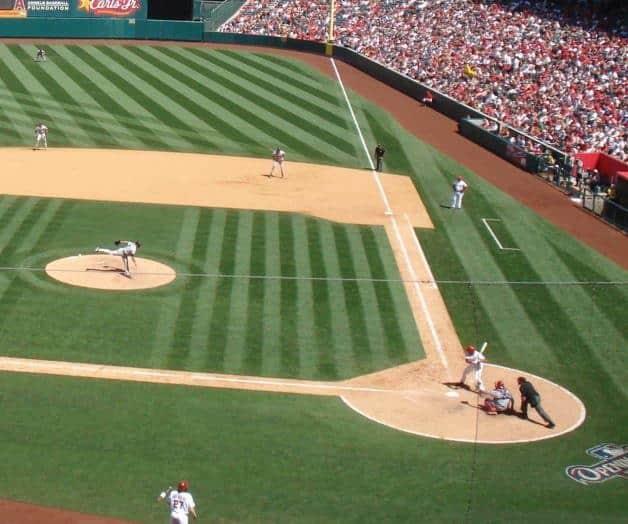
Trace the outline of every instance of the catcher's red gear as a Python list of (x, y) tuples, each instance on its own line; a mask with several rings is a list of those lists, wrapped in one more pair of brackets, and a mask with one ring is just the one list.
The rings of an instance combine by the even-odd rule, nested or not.
[(476, 350), (475, 346), (471, 345), (467, 346), (464, 350), (470, 353), (472, 353)]
[(504, 382), (500, 380), (499, 379), (496, 383), (495, 381), (495, 389), (500, 389), (505, 387)]
[(177, 488), (179, 492), (186, 491), (188, 490), (188, 482), (184, 480), (183, 480), (178, 483), (178, 488)]

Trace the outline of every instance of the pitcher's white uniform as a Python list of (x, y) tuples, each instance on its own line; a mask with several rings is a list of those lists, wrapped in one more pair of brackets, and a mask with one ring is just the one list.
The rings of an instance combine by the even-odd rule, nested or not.
[(272, 167), (270, 172), (269, 177), (273, 176), (273, 174), (276, 168), (280, 170), (282, 179), (284, 177), (283, 164), (285, 157), (285, 152), (279, 148), (276, 148), (272, 153)]
[(460, 382), (463, 385), (468, 374), (472, 372), (474, 373), (475, 385), (478, 390), (483, 390), (484, 385), (482, 379), (482, 375), (483, 365), (486, 358), (481, 352), (477, 351), (475, 347), (469, 345), (466, 349), (465, 361), (467, 365), (464, 370)]
[(35, 148), (39, 148), (43, 145), (43, 149), (47, 148), (47, 136), (48, 130), (47, 126), (40, 122), (35, 128), (35, 140), (36, 138)]
[(180, 492), (176, 490), (172, 490), (168, 495), (168, 503), (170, 510), (170, 524), (188, 524), (188, 515), (191, 510), (195, 508), (195, 503), (191, 494), (187, 492)]
[(125, 276), (130, 277), (130, 272), (129, 268), (128, 257), (132, 257), (134, 264), (136, 264), (134, 257), (140, 245), (139, 241), (117, 240), (116, 245), (124, 244), (117, 249), (113, 250), (99, 247), (95, 248), (95, 252), (115, 256), (119, 256), (123, 259)]
[(456, 209), (461, 209), (462, 205), (462, 201), (463, 197), (468, 185), (460, 175), (452, 185), (453, 191), (451, 203), (451, 208)]

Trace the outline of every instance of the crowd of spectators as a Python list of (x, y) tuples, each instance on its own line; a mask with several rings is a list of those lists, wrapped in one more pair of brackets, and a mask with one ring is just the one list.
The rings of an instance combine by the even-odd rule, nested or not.
[[(522, 0), (336, 0), (335, 43), (348, 47), (447, 95), (567, 152), (602, 151), (624, 160), (628, 159), (628, 31), (621, 18), (595, 8), (596, 0), (573, 0), (564, 7), (561, 2)], [(247, 2), (238, 15), (222, 27), (222, 31), (260, 34), (326, 41), (330, 3), (326, 0), (253, 0)], [(598, 0), (601, 4), (613, 2)]]

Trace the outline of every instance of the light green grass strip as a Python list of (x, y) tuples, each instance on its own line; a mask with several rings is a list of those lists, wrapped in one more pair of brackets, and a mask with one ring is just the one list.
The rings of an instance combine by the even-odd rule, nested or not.
[[(355, 376), (357, 368), (353, 352), (353, 342), (351, 335), (350, 321), (346, 306), (343, 284), (339, 282), (329, 281), (329, 294), (332, 311), (331, 316), (335, 361), (339, 376)], [(340, 265), (338, 260), (335, 239), (332, 227), (333, 223), (320, 221), (318, 223), (326, 275), (330, 277), (337, 277), (341, 275)]]
[(12, 240), (24, 221), (29, 215), (38, 202), (39, 200), (35, 198), (26, 198), (22, 202), (12, 218), (8, 223), (4, 225), (0, 232), (0, 255), (2, 255), (5, 248)]
[[(246, 351), (245, 347), (247, 326), (248, 290), (251, 280), (247, 278), (239, 278), (234, 281), (231, 297), (229, 319), (229, 327), (224, 355), (224, 368), (226, 372), (237, 373), (241, 372)], [(252, 221), (253, 213), (249, 211), (239, 211), (237, 242), (238, 247), (235, 254), (234, 275), (250, 275), (250, 267)]]
[[(199, 298), (191, 332), (190, 347), (186, 367), (190, 369), (199, 369), (203, 367), (207, 357), (210, 320), (212, 316), (214, 304), (213, 299), (219, 278), (204, 278), (200, 285)], [(222, 248), (226, 215), (224, 210), (217, 209), (212, 211), (213, 216), (210, 231), (210, 239), (207, 246), (204, 268), (206, 272), (214, 274), (218, 273)]]
[[(299, 340), (299, 352), (300, 376), (313, 377), (316, 371), (317, 352), (316, 335), (314, 324), (314, 303), (312, 293), (312, 283), (305, 280), (298, 280), (297, 285), (297, 328)], [(297, 275), (306, 278), (312, 275), (309, 256), (309, 247), (307, 241), (305, 216), (301, 215), (294, 215), (293, 219), (294, 243), (294, 251), (296, 270)]]
[(39, 241), (42, 234), (63, 204), (63, 200), (59, 199), (50, 199), (47, 204), (43, 213), (38, 217), (36, 222), (24, 237), (15, 253), (17, 254), (24, 253), (29, 255)]
[[(280, 349), (277, 342), (281, 339), (281, 281), (277, 279), (271, 279), (267, 281), (264, 296), (264, 332), (262, 350), (262, 374), (266, 376), (274, 376), (279, 374), (280, 367)], [(272, 212), (266, 215), (265, 224), (266, 237), (265, 256), (265, 262), (266, 274), (270, 276), (280, 276), (279, 239), (279, 214)]]
[[(169, 352), (173, 350), (172, 345), (176, 322), (183, 298), (181, 292), (164, 297), (159, 309), (159, 316), (148, 362), (148, 367), (162, 367), (167, 358)], [(176, 258), (186, 260), (191, 258), (196, 231), (200, 217), (200, 212), (198, 208), (186, 208), (184, 212), (177, 244), (175, 250)]]

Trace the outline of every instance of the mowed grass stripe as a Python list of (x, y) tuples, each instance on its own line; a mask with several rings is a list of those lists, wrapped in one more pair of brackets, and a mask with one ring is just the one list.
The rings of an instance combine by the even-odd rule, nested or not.
[(135, 56), (124, 46), (100, 46), (92, 49), (108, 59), (108, 66), (113, 69), (124, 72), (128, 77), (133, 79), (134, 83), (146, 97), (166, 110), (170, 115), (169, 119), (163, 122), (169, 123), (176, 122), (177, 129), (192, 131), (185, 136), (196, 148), (217, 149), (216, 145), (203, 133), (198, 132), (206, 127), (205, 122), (196, 116), (197, 105), (182, 93), (174, 89), (170, 83), (163, 80), (161, 70), (149, 67), (140, 60), (131, 60)]
[[(92, 101), (91, 113), (97, 116), (116, 136), (123, 138), (122, 143), (125, 148), (167, 149), (166, 143), (155, 134), (154, 130), (144, 124), (142, 119), (138, 118), (128, 111), (127, 107), (119, 102), (120, 96), (116, 97), (117, 89), (97, 71), (69, 52), (65, 47), (57, 46), (55, 50), (55, 65), (75, 82)], [(80, 107), (89, 107), (89, 103), (81, 99)]]
[[(384, 342), (373, 347), (384, 347), (390, 362), (398, 362), (407, 357), (409, 353), (400, 323), (400, 318), (388, 282), (372, 282), (372, 290), (374, 297), (374, 303), (371, 307), (373, 312), (378, 315), (378, 321), (382, 324), (377, 328), (383, 330)], [(380, 257), (379, 247), (372, 227), (361, 227), (359, 231), (363, 254), (369, 267), (372, 278), (385, 279), (385, 272), (383, 263)], [(380, 363), (375, 361), (375, 367), (379, 369)], [(353, 252), (358, 252), (356, 247)]]
[[(14, 98), (21, 106), (25, 116), (31, 120), (32, 124), (31, 133), (37, 123), (41, 121), (53, 122), (52, 113), (50, 113), (39, 103), (35, 94), (31, 92), (15, 73), (15, 60), (9, 60), (10, 53), (3, 53), (3, 60), (0, 60), (0, 77), (7, 88), (8, 92), (12, 94)], [(62, 143), (69, 143), (69, 138), (61, 127), (56, 130), (56, 135), (55, 139)], [(28, 97), (28, 103), (20, 103), (18, 97), (20, 95)]]
[(223, 108), (215, 104), (213, 98), (207, 95), (206, 79), (196, 79), (188, 75), (183, 65), (172, 60), (165, 54), (157, 49), (134, 46), (125, 49), (127, 57), (143, 69), (147, 73), (163, 80), (165, 86), (170, 86), (170, 91), (176, 92), (176, 102), (186, 109), (188, 116), (193, 114), (193, 118), (187, 118), (197, 129), (199, 133), (211, 133), (212, 141), (217, 144), (229, 141), (233, 142), (232, 147), (239, 145), (251, 147), (256, 145), (256, 140), (252, 135), (244, 133), (233, 117), (228, 119)]
[[(314, 324), (314, 300), (310, 283), (303, 280), (297, 287), (297, 325), (300, 371), (302, 377), (316, 377), (317, 373), (318, 349), (316, 338), (316, 332)], [(293, 214), (292, 219), (294, 234), (294, 257), (298, 275), (305, 279), (310, 278), (312, 274), (310, 265), (309, 248), (306, 226), (306, 217), (301, 214)]]
[[(31, 141), (33, 129), (30, 121), (27, 122), (27, 118), (25, 114), (19, 123), (19, 114), (23, 114), (21, 108), (18, 104), (2, 81), (2, 77), (0, 77), (0, 135), (5, 146), (23, 144), (28, 140), (29, 146)], [(12, 101), (16, 108), (10, 107)]]
[[(187, 364), (187, 369), (205, 369), (206, 363), (210, 349), (208, 343), (211, 319), (215, 305), (213, 298), (221, 278), (202, 278), (198, 292), (199, 296), (192, 327), (190, 345), (190, 350), (188, 355)], [(211, 225), (208, 235), (206, 250), (202, 258), (204, 262), (201, 267), (205, 273), (214, 274), (218, 272), (224, 235), (226, 212), (220, 209), (205, 210), (211, 214)]]
[[(214, 304), (209, 325), (209, 331), (208, 352), (206, 360), (206, 365), (209, 370), (220, 372), (224, 370), (225, 351), (230, 323), (230, 312), (233, 290), (236, 278), (220, 278), (213, 299)], [(227, 210), (226, 215), (224, 233), (219, 266), (219, 272), (228, 275), (233, 274), (236, 256), (239, 215), (239, 211)]]
[[(312, 296), (315, 334), (314, 339), (317, 345), (316, 372), (314, 376), (319, 379), (335, 379), (339, 378), (335, 357), (335, 346), (333, 334), (333, 323), (330, 290), (328, 280), (311, 280), (310, 285), (310, 292)], [(323, 254), (324, 248), (322, 243), (318, 220), (308, 217), (305, 222), (310, 270), (312, 274), (320, 277), (326, 274), (325, 263)]]
[[(160, 368), (165, 367), (169, 369), (182, 369), (184, 364), (183, 358), (186, 353), (180, 351), (174, 344), (175, 329), (183, 299), (183, 293), (175, 293), (164, 297), (159, 308), (157, 325), (152, 343), (149, 359), (149, 367)], [(199, 208), (185, 208), (182, 214), (178, 238), (174, 251), (175, 257), (180, 260), (190, 260), (194, 247), (194, 243), (200, 218)]]
[[(297, 316), (297, 287), (303, 282), (291, 279), (282, 279), (281, 284), (281, 327), (280, 350), (280, 368), (282, 376), (300, 376), (300, 363), (298, 341)], [(279, 236), (280, 274), (284, 277), (291, 277), (296, 276), (296, 265), (294, 249), (294, 235), (291, 214), (279, 214)]]
[(251, 76), (251, 81), (258, 85), (266, 91), (275, 93), (295, 108), (300, 109), (305, 113), (317, 115), (326, 122), (343, 130), (348, 131), (347, 121), (338, 112), (338, 104), (331, 105), (321, 98), (312, 96), (294, 86), (294, 77), (287, 81), (279, 79), (273, 70), (264, 65), (262, 61), (255, 59), (255, 54), (224, 51), (213, 53), (237, 67), (236, 71), (241, 71)]
[[(142, 90), (138, 86), (145, 87), (144, 82), (140, 80), (123, 66), (111, 59), (107, 53), (98, 48), (90, 46), (69, 46), (70, 50), (87, 61), (100, 72), (132, 101), (131, 105), (138, 114), (139, 119), (143, 113), (154, 117), (156, 129), (162, 126), (168, 128), (172, 134), (168, 138), (170, 144), (169, 149), (189, 150), (199, 146), (198, 142), (198, 133), (177, 116), (172, 106), (163, 101), (164, 96), (160, 95), (156, 101), (152, 96)], [(151, 93), (155, 94), (156, 90), (150, 89)]]
[(239, 85), (243, 96), (261, 107), (266, 107), (275, 114), (276, 118), (281, 118), (287, 124), (296, 125), (300, 130), (320, 139), (330, 147), (351, 156), (355, 155), (353, 143), (345, 140), (346, 130), (341, 127), (336, 127), (338, 120), (342, 123), (342, 118), (334, 117), (331, 121), (324, 118), (321, 111), (313, 104), (307, 109), (295, 92), (289, 91), (277, 83), (273, 84), (237, 65), (222, 59), (220, 53), (213, 53), (209, 55), (209, 61), (218, 66), (225, 72), (224, 77), (228, 77)]
[[(321, 79), (313, 74), (311, 71), (297, 63), (276, 56), (271, 54), (259, 53), (252, 53), (260, 68), (283, 82), (324, 101), (339, 108), (345, 109), (343, 100), (337, 97), (328, 90), (325, 84), (321, 85)], [(221, 50), (219, 53), (237, 55), (240, 53), (235, 51)], [(193, 50), (194, 53), (200, 50)]]
[[(249, 287), (251, 282), (251, 278), (236, 278), (233, 284), (230, 306), (228, 335), (225, 347), (224, 365), (223, 369), (229, 373), (242, 373), (245, 350), (248, 310)], [(238, 240), (233, 269), (233, 275), (250, 275), (250, 260), (253, 212), (249, 211), (240, 211), (238, 215), (238, 230), (236, 236)]]
[[(245, 91), (237, 81), (229, 80), (221, 73), (219, 64), (215, 64), (208, 59), (208, 63), (202, 65), (174, 51), (164, 48), (162, 52), (171, 56), (178, 56), (182, 64), (208, 77), (207, 89), (212, 91), (213, 96), (219, 96), (218, 91), (232, 94), (239, 97), (240, 104), (230, 103), (229, 109), (238, 116), (264, 132), (276, 142), (278, 141), (284, 148), (313, 160), (324, 159), (329, 163), (333, 163), (333, 157), (312, 146), (309, 141), (317, 141), (316, 137), (302, 133), (299, 128), (288, 122), (278, 122), (281, 112), (277, 113), (269, 112), (270, 102), (256, 94)], [(214, 83), (216, 88), (210, 89), (210, 83)], [(221, 104), (227, 100), (222, 96)], [(214, 69), (209, 65), (214, 64)]]
[[(262, 353), (264, 341), (264, 311), (266, 282), (261, 279), (250, 279), (248, 290), (248, 304), (246, 324), (246, 336), (242, 369), (245, 374), (254, 375), (260, 375), (262, 371)], [(266, 222), (264, 212), (254, 212), (252, 222), (249, 268), (251, 275), (266, 276), (266, 238), (265, 234)]]
[[(172, 349), (168, 356), (169, 361), (176, 362), (177, 366), (184, 367), (188, 362), (188, 357), (191, 351), (193, 323), (197, 315), (197, 307), (200, 296), (201, 279), (188, 276), (184, 287), (181, 291), (181, 303), (174, 326)], [(192, 262), (203, 260), (207, 249), (212, 218), (212, 214), (209, 210), (201, 209), (192, 248), (191, 257)]]
[[(281, 281), (277, 278), (271, 278), (265, 281), (264, 308), (265, 315), (264, 326), (264, 336), (262, 346), (262, 375), (267, 376), (278, 376), (280, 372), (280, 351), (281, 329)], [(264, 237), (265, 245), (265, 262), (266, 274), (271, 277), (280, 276), (279, 229), (279, 212), (267, 212), (265, 216), (265, 233)]]
[[(116, 146), (120, 144), (114, 136), (110, 134), (107, 128), (100, 125), (100, 120), (89, 113), (89, 108), (81, 107), (77, 102), (81, 97), (82, 93), (71, 79), (61, 73), (55, 63), (51, 61), (46, 63), (45, 67), (33, 61), (32, 56), (23, 46), (11, 46), (10, 49), (14, 56), (23, 63), (29, 71), (47, 91), (49, 96), (57, 107), (72, 118), (75, 123), (89, 138), (92, 145), (101, 145)], [(49, 125), (55, 127), (51, 121)]]
[[(353, 347), (355, 343), (361, 339), (360, 335), (355, 332), (355, 326), (351, 323), (352, 313), (348, 311), (347, 304), (351, 302), (345, 295), (346, 291), (343, 281), (329, 281), (329, 306), (331, 310), (332, 330), (334, 341), (334, 358), (339, 377), (344, 378), (365, 372), (365, 366), (355, 360), (356, 354)], [(341, 276), (340, 261), (340, 255), (335, 243), (335, 237), (332, 223), (323, 221), (317, 221), (325, 270), (324, 274), (329, 277), (336, 277)]]

